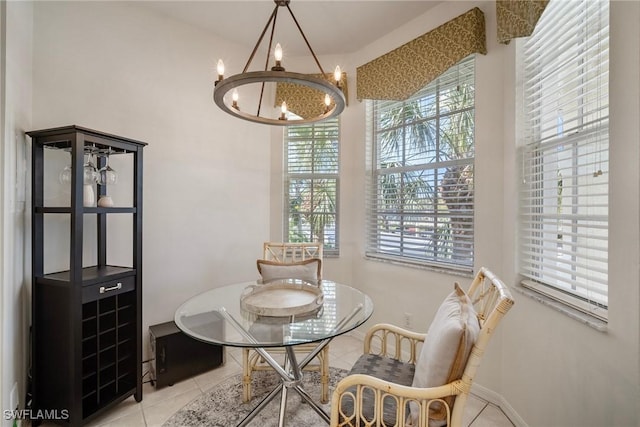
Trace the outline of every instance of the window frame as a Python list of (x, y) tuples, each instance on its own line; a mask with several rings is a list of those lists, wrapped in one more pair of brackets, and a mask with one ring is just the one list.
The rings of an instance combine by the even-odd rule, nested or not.
[[(519, 167), (521, 178), (519, 194), (518, 272), (522, 279), (521, 285), (566, 307), (605, 322), (608, 318), (608, 265), (606, 252), (608, 245), (608, 154), (609, 132), (608, 92), (604, 93), (608, 77), (608, 68), (603, 68), (602, 54), (608, 51), (608, 32), (603, 31), (602, 20), (608, 16), (608, 2), (600, 2), (596, 4), (607, 5), (597, 16), (586, 9), (597, 3), (574, 3), (569, 14), (561, 8), (567, 6), (551, 0), (531, 38), (518, 41), (517, 47), (519, 82), (519, 101), (522, 105), (519, 127), (522, 131), (518, 139), (520, 155)], [(566, 52), (579, 54), (564, 63), (555, 64), (541, 56), (525, 64), (527, 47), (549, 53), (558, 39), (540, 32), (545, 30), (547, 34), (561, 34)], [(562, 84), (554, 91), (541, 85), (539, 75), (552, 75)], [(549, 235), (553, 234), (548, 224), (557, 220), (556, 250), (551, 247)], [(550, 175), (554, 161), (557, 169), (556, 198), (553, 194), (553, 179)], [(559, 22), (569, 25), (572, 31), (558, 31), (557, 27), (543, 28)], [(530, 74), (526, 74), (525, 66), (538, 67)], [(570, 157), (562, 158), (562, 151), (571, 151)], [(550, 117), (550, 112), (557, 108), (557, 118)], [(566, 201), (571, 212), (562, 212)], [(589, 181), (591, 171), (586, 168), (593, 168), (593, 179)], [(577, 39), (569, 39), (574, 31)], [(562, 194), (566, 186), (569, 196)], [(577, 26), (575, 20), (580, 20), (581, 27)], [(565, 97), (575, 91), (574, 97)], [(527, 111), (527, 105), (536, 106)], [(595, 101), (590, 97), (596, 92)], [(570, 171), (565, 178), (563, 171)], [(573, 42), (570, 46), (564, 38)], [(565, 98), (575, 105), (567, 104)]]
[[(473, 182), (475, 160), (475, 53), (459, 62), (406, 101), (367, 101), (367, 163), (366, 250), (365, 255), (369, 258), (440, 270), (456, 274), (469, 274), (473, 272), (474, 259), (474, 226), (475, 222)], [(391, 126), (381, 131), (379, 109), (383, 107), (388, 110), (416, 102), (432, 113), (424, 116), (413, 122), (400, 124), (396, 127), (403, 130), (401, 166), (383, 167), (380, 154), (382, 144), (380, 134), (393, 129)], [(420, 213), (405, 208), (413, 203), (407, 200), (403, 187), (408, 181), (403, 180), (404, 175), (400, 175), (397, 186), (402, 194), (395, 199), (405, 199), (395, 211), (383, 209), (380, 205), (389, 200), (378, 181), (381, 176), (390, 176), (397, 172), (401, 174), (414, 173), (432, 174), (429, 178), (423, 180), (426, 187), (428, 181), (433, 184), (428, 192), (429, 202), (413, 201), (417, 205), (422, 203), (429, 208)], [(444, 204), (440, 199), (442, 178), (446, 170), (461, 166), (470, 176), (471, 185), (467, 183), (467, 189), (471, 189), (471, 208), (452, 213), (448, 205), (446, 212), (442, 210)], [(447, 155), (441, 123), (458, 116), (462, 117), (466, 113), (470, 113), (472, 129), (464, 134), (470, 148), (464, 153), (465, 157), (450, 158), (452, 149)], [(433, 122), (433, 153), (420, 153), (426, 157), (432, 156), (431, 160), (423, 159), (418, 163), (407, 162), (407, 145), (405, 131), (419, 122)], [(472, 101), (454, 110), (446, 110), (452, 105), (441, 101), (447, 92), (450, 99), (454, 97), (447, 90), (457, 86), (458, 91), (464, 83), (472, 95)], [(458, 230), (466, 240), (459, 239), (448, 248), (443, 229), (447, 229), (451, 240), (452, 230)], [(398, 217), (399, 230), (391, 231), (388, 226), (386, 231), (389, 236), (385, 237), (382, 224), (391, 224), (393, 215)], [(398, 244), (388, 243), (385, 249), (385, 239), (392, 243), (391, 234), (397, 234)], [(429, 110), (428, 100), (432, 96), (434, 100), (435, 110)], [(466, 259), (454, 259), (465, 252)], [(421, 255), (411, 246), (420, 248)], [(415, 227), (406, 229), (409, 225), (415, 223)], [(456, 131), (455, 136), (460, 137), (460, 133)], [(452, 226), (450, 219), (456, 219)], [(412, 216), (415, 221), (408, 221)]]
[[(334, 202), (335, 209), (332, 213), (335, 219), (334, 224), (333, 247), (328, 245), (325, 238), (323, 250), (324, 257), (337, 257), (340, 253), (340, 232), (340, 191), (341, 147), (341, 125), (339, 116), (325, 121), (298, 125), (285, 126), (283, 134), (283, 241), (292, 242), (290, 234), (290, 223), (293, 212), (291, 208), (290, 187), (292, 180), (335, 180), (335, 198)], [(316, 134), (316, 128), (335, 126), (336, 159), (335, 172), (318, 172), (314, 170), (303, 172), (293, 172), (289, 171), (290, 161), (290, 142), (310, 143), (312, 157), (314, 158), (317, 138), (312, 136), (307, 140), (292, 138), (290, 130), (294, 128), (300, 128), (309, 129), (312, 135)], [(316, 163), (312, 162), (312, 169), (316, 169)], [(313, 199), (313, 189), (311, 195)], [(303, 240), (295, 240), (298, 242)]]

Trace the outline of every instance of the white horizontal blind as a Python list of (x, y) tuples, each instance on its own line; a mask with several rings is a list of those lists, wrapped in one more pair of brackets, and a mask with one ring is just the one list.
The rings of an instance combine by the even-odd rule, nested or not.
[(325, 121), (302, 125), (288, 126), (285, 132), (285, 195), (284, 199), (285, 237), (288, 242), (311, 242), (318, 241), (324, 243), (324, 251), (326, 255), (338, 253), (338, 202), (339, 170), (339, 122), (337, 117)]
[(527, 278), (523, 284), (602, 319), (607, 318), (608, 260), (608, 92), (609, 24), (608, 1), (571, 1), (551, 0), (531, 36), (524, 44), (522, 52), (524, 148), (522, 155), (522, 183), (520, 193), (520, 232), (519, 261), (521, 274)]
[(474, 72), (475, 56), (471, 55), (461, 61), (406, 101), (368, 101), (368, 148), (371, 161), (368, 186), (367, 251), (368, 256), (388, 258), (406, 262), (440, 266), (468, 271), (473, 268), (474, 156)]

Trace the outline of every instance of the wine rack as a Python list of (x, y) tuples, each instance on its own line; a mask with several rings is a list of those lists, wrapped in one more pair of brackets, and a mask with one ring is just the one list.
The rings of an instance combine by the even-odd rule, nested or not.
[[(84, 425), (131, 395), (138, 401), (142, 400), (142, 158), (145, 143), (77, 126), (57, 128), (26, 132), (32, 139), (32, 269), (33, 281), (32, 304), (32, 364), (33, 414), (68, 413), (67, 418), (54, 421), (74, 426)], [(107, 197), (107, 184), (97, 182), (87, 183), (86, 168), (93, 155), (97, 160), (97, 167), (102, 169), (118, 156), (129, 170), (121, 170), (128, 182), (118, 182), (117, 205), (97, 206), (86, 198)], [(107, 241), (131, 248), (123, 252), (119, 246), (109, 252)], [(65, 180), (53, 173), (63, 161)], [(44, 420), (34, 419), (32, 424), (36, 425)], [(60, 230), (68, 230), (67, 236)]]
[(82, 366), (83, 394), (82, 398), (83, 414), (89, 415), (121, 394), (125, 394), (135, 389), (136, 385), (135, 342), (135, 291), (125, 293), (86, 303), (82, 307)]

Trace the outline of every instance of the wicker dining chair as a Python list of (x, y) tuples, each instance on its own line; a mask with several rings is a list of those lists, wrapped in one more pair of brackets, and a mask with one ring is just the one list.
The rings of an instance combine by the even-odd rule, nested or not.
[[(284, 265), (299, 264), (309, 260), (323, 258), (323, 243), (307, 243), (265, 242), (263, 246), (263, 256), (265, 261)], [(249, 348), (243, 348), (243, 401), (248, 402), (251, 398), (251, 384), (252, 372), (272, 369), (261, 357), (258, 353)], [(327, 403), (329, 399), (329, 346), (327, 345), (316, 357), (318, 363), (309, 363), (304, 370), (320, 371), (321, 383), (321, 403)], [(305, 354), (315, 349), (316, 344), (302, 344), (295, 346), (295, 352)], [(285, 354), (284, 348), (269, 348), (268, 352), (272, 354)], [(317, 271), (317, 278), (316, 283), (320, 283), (322, 276), (322, 271), (320, 267)], [(303, 277), (286, 277), (292, 279), (306, 279)], [(258, 260), (259, 269), (262, 260)]]
[(374, 325), (365, 336), (364, 353), (354, 365), (349, 374), (339, 382), (332, 396), (331, 407), (331, 427), (377, 426), (394, 427), (431, 427), (442, 426), (457, 427), (461, 426), (463, 412), (470, 389), (488, 343), (500, 321), (512, 306), (514, 302), (508, 288), (489, 270), (481, 267), (466, 294), (457, 285), (453, 293), (443, 302), (426, 334), (413, 332), (388, 324)]

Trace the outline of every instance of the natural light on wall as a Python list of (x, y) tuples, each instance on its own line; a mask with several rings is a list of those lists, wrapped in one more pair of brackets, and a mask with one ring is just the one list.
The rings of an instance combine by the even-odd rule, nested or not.
[(609, 175), (608, 148), (609, 5), (607, 1), (589, 1), (571, 2), (551, 0), (531, 37), (523, 42), (519, 51), (523, 86), (521, 160), (519, 260), (520, 272), (525, 278), (524, 285), (603, 320), (607, 320), (608, 292), (608, 182)]

